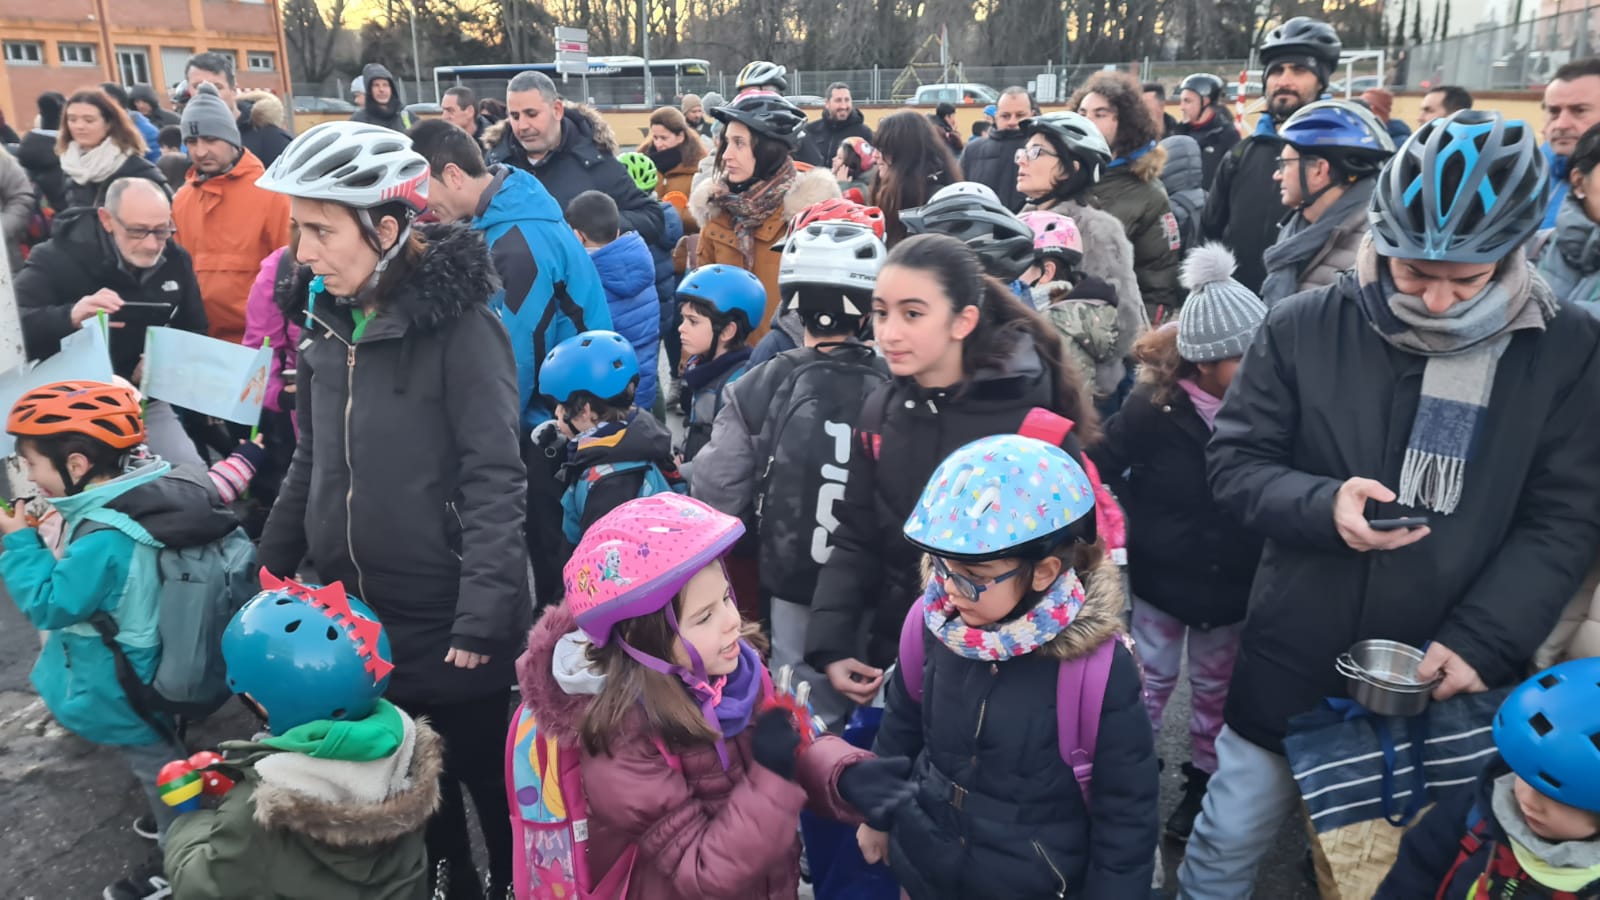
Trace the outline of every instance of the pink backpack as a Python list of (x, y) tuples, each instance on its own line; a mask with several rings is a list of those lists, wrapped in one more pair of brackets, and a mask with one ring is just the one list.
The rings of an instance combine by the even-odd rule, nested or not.
[[(1063, 760), (1072, 768), (1086, 805), (1090, 805), (1093, 762), (1105, 692), (1117, 638), (1104, 641), (1090, 654), (1061, 662), (1058, 671), (1056, 707), (1059, 751)], [(903, 623), (899, 641), (898, 665), (901, 677), (912, 700), (920, 705), (922, 701), (926, 636), (921, 601), (912, 604)]]

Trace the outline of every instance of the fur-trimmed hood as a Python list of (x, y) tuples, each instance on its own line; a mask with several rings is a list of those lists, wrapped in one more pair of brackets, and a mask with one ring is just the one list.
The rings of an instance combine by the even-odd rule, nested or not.
[[(395, 295), (379, 299), (382, 304), (403, 314), (411, 323), (425, 330), (435, 330), (446, 322), (458, 318), (472, 306), (487, 306), (489, 297), (498, 289), (499, 281), (491, 265), (482, 234), (463, 223), (422, 226), (427, 242), (425, 251)], [(312, 276), (309, 267), (301, 266), (296, 273), (297, 288), (289, 294), (284, 313), (293, 321), (300, 321), (305, 311), (307, 292), (305, 288)]]
[(1105, 170), (1102, 175), (1102, 181), (1124, 171), (1147, 183), (1159, 183), (1159, 178), (1167, 160), (1167, 149), (1158, 143), (1147, 151), (1128, 162)]
[[(819, 167), (800, 170), (784, 199), (783, 216), (786, 221), (812, 205), (840, 196), (838, 184), (829, 170)], [(715, 174), (694, 188), (689, 203), (690, 213), (696, 221), (704, 225), (718, 212), (711, 204), (713, 192), (725, 183)]]
[[(267, 91), (252, 91), (239, 96), (241, 110), (248, 109), (248, 118), (252, 127), (263, 128), (270, 126), (281, 128), (285, 127), (285, 112), (283, 103), (279, 98)], [(246, 103), (250, 104), (247, 108)]]
[(249, 762), (259, 778), (253, 794), (255, 823), (267, 831), (282, 829), (300, 834), (333, 848), (357, 848), (385, 844), (422, 829), (440, 803), (438, 780), (443, 768), (442, 740), (426, 722), (405, 717), (405, 736), (400, 747), (391, 757), (365, 762), (319, 759), (297, 753), (272, 752), (256, 756)]
[[(583, 718), (596, 694), (577, 691), (571, 693), (559, 682), (554, 670), (559, 645), (564, 669), (574, 669), (573, 652), (585, 644), (566, 603), (547, 609), (529, 633), (526, 650), (516, 662), (516, 671), (523, 701), (534, 714), (542, 730), (562, 742), (577, 743)], [(568, 636), (576, 632), (579, 637), (568, 640)], [(598, 681), (594, 689), (598, 694)]]
[[(1105, 557), (1091, 569), (1080, 574), (1087, 599), (1078, 614), (1065, 629), (1037, 651), (1055, 658), (1069, 660), (1090, 654), (1101, 644), (1125, 631), (1122, 620), (1125, 598), (1121, 569)], [(922, 577), (925, 585), (933, 576), (931, 557), (925, 554), (921, 562)]]
[[(568, 151), (584, 156), (582, 142), (591, 143), (600, 154), (615, 156), (619, 149), (615, 133), (599, 112), (586, 104), (566, 102), (563, 106), (563, 138), (559, 151)], [(511, 143), (516, 140), (510, 130), (510, 119), (505, 119), (481, 130), (479, 137), (485, 150), (495, 150), (503, 143)]]

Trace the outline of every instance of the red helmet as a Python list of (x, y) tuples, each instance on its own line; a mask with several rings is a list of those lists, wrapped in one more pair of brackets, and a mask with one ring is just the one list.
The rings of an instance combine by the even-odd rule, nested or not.
[(791, 234), (815, 223), (830, 221), (843, 221), (868, 226), (880, 240), (885, 236), (885, 221), (881, 209), (875, 206), (866, 206), (844, 198), (833, 198), (813, 205), (800, 212), (795, 218), (790, 229)]

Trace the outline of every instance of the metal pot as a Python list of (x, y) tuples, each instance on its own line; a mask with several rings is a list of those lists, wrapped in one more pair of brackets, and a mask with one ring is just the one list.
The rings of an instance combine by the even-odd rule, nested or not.
[(1428, 707), (1432, 691), (1442, 679), (1442, 674), (1428, 680), (1420, 680), (1416, 673), (1424, 655), (1421, 650), (1399, 642), (1383, 640), (1371, 640), (1358, 643), (1336, 660), (1336, 669), (1347, 678), (1347, 687), (1351, 697), (1374, 714), (1405, 717), (1420, 714)]

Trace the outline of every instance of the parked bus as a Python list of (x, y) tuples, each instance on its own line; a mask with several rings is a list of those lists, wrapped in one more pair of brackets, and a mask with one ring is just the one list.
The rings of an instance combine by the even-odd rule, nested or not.
[(505, 89), (512, 76), (525, 71), (542, 71), (555, 80), (563, 96), (570, 99), (586, 98), (590, 104), (600, 107), (630, 106), (651, 108), (673, 104), (685, 93), (700, 93), (713, 88), (710, 63), (703, 59), (651, 59), (649, 65), (651, 96), (645, 96), (644, 60), (636, 56), (590, 56), (586, 75), (569, 74), (564, 82), (554, 63), (523, 63), (434, 67), (435, 94), (456, 85), (467, 85), (480, 97), (504, 98)]

